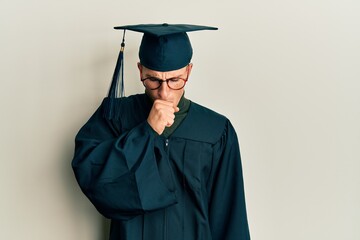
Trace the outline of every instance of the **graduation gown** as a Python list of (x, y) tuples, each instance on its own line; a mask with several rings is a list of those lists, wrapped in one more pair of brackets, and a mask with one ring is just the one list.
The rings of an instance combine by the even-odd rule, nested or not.
[(116, 119), (110, 120), (103, 117), (103, 108), (107, 98), (77, 134), (75, 142), (75, 152), (72, 165), (76, 178), (82, 190), (99, 212), (106, 217), (111, 219), (110, 240), (250, 240), (246, 211), (242, 171), (238, 140), (234, 129), (227, 118), (195, 103), (191, 102), (187, 116), (176, 130), (167, 138), (156, 133), (146, 121), (152, 105), (144, 93), (124, 98), (120, 98), (116, 104), (120, 114)]

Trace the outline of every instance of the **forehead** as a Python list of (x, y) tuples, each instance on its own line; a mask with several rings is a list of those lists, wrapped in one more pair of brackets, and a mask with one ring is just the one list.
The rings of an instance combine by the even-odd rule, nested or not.
[(142, 67), (143, 74), (149, 75), (152, 76), (160, 76), (158, 77), (167, 76), (165, 77), (173, 76), (177, 76), (183, 74), (186, 68), (186, 67), (181, 68), (176, 70), (168, 71), (164, 72), (152, 70), (143, 66)]

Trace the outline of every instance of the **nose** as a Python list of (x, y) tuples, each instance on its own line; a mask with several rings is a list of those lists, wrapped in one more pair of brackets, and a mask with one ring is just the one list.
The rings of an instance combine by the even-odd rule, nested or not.
[(166, 82), (162, 82), (162, 83), (160, 87), (159, 89), (158, 87), (158, 94), (160, 98), (160, 99), (167, 100), (170, 94), (171, 89), (168, 86)]

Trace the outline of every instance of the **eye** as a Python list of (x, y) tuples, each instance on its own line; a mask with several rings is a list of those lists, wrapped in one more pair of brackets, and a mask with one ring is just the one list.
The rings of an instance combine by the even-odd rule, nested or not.
[(181, 79), (177, 78), (171, 78), (167, 80), (170, 82), (171, 82), (175, 83), (179, 81)]

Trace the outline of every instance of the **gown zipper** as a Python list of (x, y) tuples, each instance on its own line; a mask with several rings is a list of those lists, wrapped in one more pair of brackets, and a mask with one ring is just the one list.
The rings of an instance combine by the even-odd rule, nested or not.
[[(164, 212), (164, 234), (163, 239), (166, 240), (167, 240), (167, 210), (165, 207)], [(169, 140), (167, 137), (165, 140), (165, 147), (167, 156), (169, 156)]]

